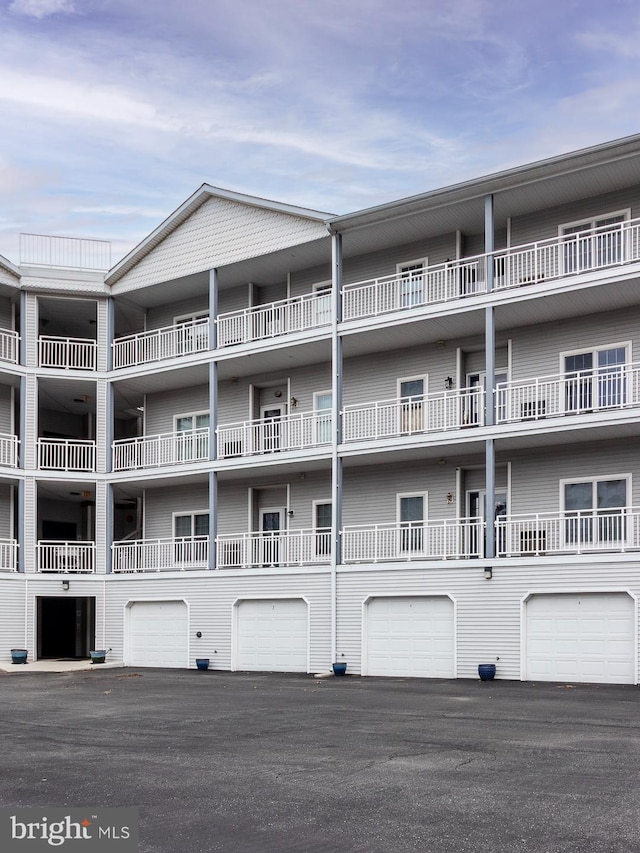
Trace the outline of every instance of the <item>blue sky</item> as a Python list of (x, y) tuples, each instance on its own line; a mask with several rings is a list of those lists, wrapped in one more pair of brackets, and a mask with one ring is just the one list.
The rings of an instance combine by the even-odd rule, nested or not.
[(633, 0), (255, 0), (0, 0), (0, 254), (18, 263), (18, 233), (31, 232), (112, 239), (115, 262), (204, 182), (323, 211), (343, 213), (640, 131), (640, 4)]

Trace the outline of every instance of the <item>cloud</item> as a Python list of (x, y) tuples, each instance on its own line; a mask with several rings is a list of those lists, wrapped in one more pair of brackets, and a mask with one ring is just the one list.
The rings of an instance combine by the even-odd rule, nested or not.
[(9, 6), (9, 11), (17, 15), (33, 18), (39, 20), (52, 15), (59, 14), (72, 14), (76, 12), (74, 4), (74, 0), (12, 0)]

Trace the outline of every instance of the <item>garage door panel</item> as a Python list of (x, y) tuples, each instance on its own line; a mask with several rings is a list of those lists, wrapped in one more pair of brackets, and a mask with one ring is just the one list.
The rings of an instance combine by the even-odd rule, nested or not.
[(453, 604), (449, 598), (443, 596), (423, 597), (403, 597), (373, 598), (368, 602), (366, 611), (367, 653), (367, 674), (374, 675), (454, 678), (454, 617)]
[(583, 681), (597, 683), (635, 683), (635, 607), (633, 598), (623, 593), (562, 594), (542, 594), (531, 596), (526, 607), (526, 646), (527, 650), (526, 677), (530, 679)]
[(129, 609), (129, 645), (128, 664), (134, 666), (185, 668), (188, 664), (188, 612), (186, 604), (181, 601), (163, 601), (161, 602), (134, 602)]
[(274, 600), (243, 601), (238, 604), (237, 615), (237, 668), (242, 670), (257, 671), (308, 672), (308, 643), (309, 629), (307, 603), (302, 599)]

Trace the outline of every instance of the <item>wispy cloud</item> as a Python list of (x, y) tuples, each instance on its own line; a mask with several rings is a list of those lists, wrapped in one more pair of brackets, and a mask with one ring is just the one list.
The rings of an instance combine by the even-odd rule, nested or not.
[(62, 13), (67, 14), (75, 12), (74, 0), (12, 0), (8, 7), (10, 12), (39, 20), (48, 16)]

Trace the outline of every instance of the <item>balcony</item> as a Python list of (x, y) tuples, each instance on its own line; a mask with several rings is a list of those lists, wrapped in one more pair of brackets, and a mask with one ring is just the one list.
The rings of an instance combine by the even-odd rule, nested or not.
[(628, 408), (640, 405), (640, 364), (623, 364), (615, 366), (532, 378), (515, 381), (499, 383), (496, 389), (496, 418), (498, 423), (505, 423), (558, 417)]
[(77, 573), (95, 573), (95, 557), (96, 551), (94, 542), (64, 541), (39, 541), (36, 547), (37, 571), (42, 572)]
[(218, 347), (224, 347), (283, 336), (329, 325), (332, 319), (331, 296), (325, 292), (307, 294), (302, 296), (219, 315), (217, 320), (218, 328)]
[(18, 467), (18, 460), (19, 440), (16, 435), (4, 434), (0, 434), (0, 466), (4, 466), (14, 468)]
[(208, 535), (182, 538), (127, 541), (117, 542), (112, 545), (113, 564), (112, 569), (114, 573), (177, 571), (208, 569), (209, 541)]
[(70, 471), (81, 472), (95, 472), (96, 447), (94, 440), (88, 440), (39, 438), (37, 442), (38, 452), (38, 466), (40, 470)]
[(40, 336), (38, 340), (39, 367), (85, 370), (96, 371), (97, 347), (97, 341), (89, 339), (47, 336)]
[(399, 273), (346, 285), (343, 289), (343, 319), (348, 320), (377, 316), (391, 312), (457, 300), (487, 292), (487, 264), (493, 259), (494, 289), (501, 290), (563, 279), (614, 267), (619, 267), (640, 262), (640, 218), (572, 234), (476, 256), (426, 267), (408, 274)]
[(16, 540), (10, 539), (0, 539), (0, 571), (9, 572), (17, 571), (18, 564), (17, 566), (18, 546)]
[(617, 553), (640, 550), (640, 508), (631, 507), (609, 509), (535, 513), (502, 516), (497, 519), (496, 543), (498, 556), (541, 556), (558, 554)]
[(484, 421), (484, 390), (474, 387), (415, 397), (393, 399), (345, 406), (343, 414), (343, 442), (350, 442), (446, 431), (460, 429), (464, 427), (481, 425)]
[(207, 351), (209, 347), (209, 318), (204, 318), (119, 338), (113, 341), (113, 369), (118, 369), (181, 357)]
[(439, 560), (476, 558), (482, 556), (484, 545), (484, 522), (479, 518), (431, 520), (385, 524), (353, 525), (345, 526), (342, 535), (342, 563), (369, 563), (423, 560)]
[(217, 428), (217, 450), (219, 459), (305, 449), (330, 444), (332, 436), (332, 420), (330, 412), (316, 412), (297, 413), (281, 417), (234, 423)]
[(98, 271), (107, 271), (111, 265), (111, 245), (109, 241), (81, 238), (63, 237), (22, 233), (20, 237), (20, 263), (27, 266), (60, 267), (71, 269)]
[(113, 471), (120, 471), (150, 468), (205, 461), (209, 460), (209, 427), (203, 427), (196, 429), (113, 441)]
[(329, 564), (331, 552), (330, 530), (325, 529), (315, 530), (310, 529), (272, 532), (256, 532), (234, 535), (225, 535), (217, 538), (217, 565), (218, 569), (233, 568), (265, 568), (281, 566), (300, 566)]
[(16, 364), (18, 363), (18, 358), (19, 336), (15, 331), (0, 329), (0, 361)]

